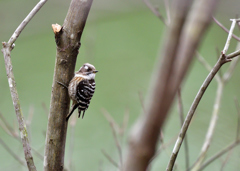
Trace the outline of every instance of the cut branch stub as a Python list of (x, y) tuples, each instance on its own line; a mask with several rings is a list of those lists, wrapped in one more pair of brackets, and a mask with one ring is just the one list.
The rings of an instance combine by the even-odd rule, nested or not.
[(72, 0), (66, 17), (64, 23), (62, 27), (57, 24), (53, 24), (52, 27), (55, 34), (55, 38), (57, 46), (57, 51), (55, 65), (51, 99), (50, 108), (50, 112), (48, 120), (48, 125), (45, 145), (44, 168), (45, 171), (56, 170), (61, 171), (64, 167), (64, 160), (65, 146), (67, 127), (66, 117), (68, 113), (70, 101), (67, 89), (58, 83), (59, 82), (65, 85), (67, 85), (72, 78), (74, 73), (77, 56), (80, 45), (80, 41), (81, 37), (90, 9), (93, 0)]

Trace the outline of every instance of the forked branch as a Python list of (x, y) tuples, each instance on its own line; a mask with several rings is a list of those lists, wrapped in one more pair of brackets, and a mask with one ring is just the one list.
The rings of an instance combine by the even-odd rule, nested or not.
[(31, 170), (35, 171), (36, 169), (33, 159), (31, 151), (31, 148), (29, 143), (27, 130), (23, 115), (21, 109), (19, 98), (16, 86), (15, 78), (14, 77), (12, 64), (11, 59), (11, 52), (14, 47), (14, 43), (19, 36), (22, 31), (25, 27), (40, 9), (47, 1), (48, 0), (41, 0), (33, 9), (22, 22), (15, 31), (7, 43), (3, 41), (3, 47), (2, 51), (4, 56), (5, 64), (8, 80), (10, 90), (12, 99), (19, 125), (19, 129), (23, 146), (25, 157), (27, 164), (29, 170)]

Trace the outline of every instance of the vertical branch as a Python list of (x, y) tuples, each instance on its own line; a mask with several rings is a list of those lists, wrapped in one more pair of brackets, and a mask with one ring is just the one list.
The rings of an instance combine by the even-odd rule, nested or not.
[(171, 11), (173, 11), (172, 20), (169, 27), (162, 56), (162, 61), (158, 63), (158, 67), (154, 74), (154, 81), (152, 85), (148, 103), (146, 106), (146, 114), (142, 115), (134, 126), (129, 139), (129, 144), (128, 153), (124, 165), (123, 171), (132, 170), (145, 171), (151, 159), (154, 155), (156, 150), (156, 145), (162, 126), (169, 111), (178, 88), (184, 78), (195, 53), (196, 48), (197, 48), (206, 29), (211, 20), (211, 16), (217, 1), (211, 0), (197, 1), (192, 10), (188, 13), (191, 1), (182, 0), (180, 1), (173, 1), (174, 7)]
[(21, 110), (20, 103), (16, 86), (15, 78), (14, 77), (12, 64), (11, 59), (11, 52), (15, 46), (14, 43), (17, 39), (23, 30), (30, 21), (41, 8), (47, 1), (48, 0), (42, 0), (37, 3), (37, 4), (27, 16), (21, 23), (10, 38), (8, 42), (3, 42), (3, 47), (2, 51), (4, 56), (5, 64), (8, 80), (10, 90), (12, 99), (19, 125), (19, 129), (23, 146), (25, 157), (27, 164), (29, 170), (36, 170), (31, 151), (31, 148), (29, 143), (27, 130), (23, 115)]
[[(183, 106), (181, 92), (181, 88), (179, 88), (177, 94), (178, 106), (180, 119), (181, 125), (182, 126), (184, 122)], [(189, 167), (189, 155), (188, 144), (187, 135), (185, 135), (184, 143), (185, 145), (185, 157), (186, 169), (190, 168)]]
[(212, 116), (207, 133), (205, 139), (204, 143), (201, 150), (200, 155), (198, 158), (198, 159), (193, 168), (193, 170), (198, 170), (203, 162), (206, 156), (206, 154), (211, 143), (213, 135), (216, 125), (218, 117), (220, 105), (221, 103), (222, 96), (224, 85), (222, 81), (221, 80), (218, 84), (217, 92), (215, 100), (214, 107), (212, 114)]
[(44, 166), (45, 171), (55, 170), (59, 171), (63, 170), (64, 166), (65, 143), (66, 139), (67, 126), (66, 117), (69, 110), (69, 105), (70, 101), (67, 89), (56, 82), (60, 82), (67, 86), (73, 76), (77, 57), (80, 46), (80, 41), (85, 24), (92, 4), (92, 0), (72, 0), (66, 17), (63, 26), (57, 25), (52, 25), (55, 35), (55, 39), (57, 46), (57, 51), (55, 63), (54, 75), (52, 87), (52, 92), (50, 106), (50, 111), (48, 119), (48, 125), (47, 129), (45, 145)]

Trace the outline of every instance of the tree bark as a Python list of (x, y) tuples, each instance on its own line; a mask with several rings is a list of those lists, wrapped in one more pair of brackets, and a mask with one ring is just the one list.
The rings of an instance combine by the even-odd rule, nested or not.
[(129, 141), (128, 153), (124, 162), (123, 167), (123, 171), (146, 171), (149, 163), (155, 153), (159, 135), (172, 104), (176, 93), (188, 70), (194, 55), (203, 35), (211, 20), (211, 15), (216, 5), (216, 0), (212, 0), (207, 4), (199, 3), (203, 1), (195, 1), (191, 7), (191, 1), (187, 0), (177, 0), (173, 2), (173, 15), (168, 31), (162, 55), (162, 61), (159, 60), (158, 67), (154, 73), (154, 78), (149, 97), (148, 103), (146, 106), (146, 113), (140, 117), (138, 121), (133, 127)]
[(68, 113), (69, 109), (70, 100), (68, 94), (68, 90), (57, 82), (60, 82), (67, 85), (72, 78), (74, 74), (75, 66), (79, 48), (80, 48), (80, 41), (83, 30), (92, 4), (92, 0), (72, 0), (66, 17), (64, 23), (62, 27), (58, 25), (53, 25), (55, 35), (55, 39), (57, 46), (57, 51), (55, 65), (51, 99), (50, 108), (45, 146), (44, 167), (44, 171), (59, 171), (63, 170), (64, 166), (64, 160), (65, 146), (67, 127), (66, 117)]

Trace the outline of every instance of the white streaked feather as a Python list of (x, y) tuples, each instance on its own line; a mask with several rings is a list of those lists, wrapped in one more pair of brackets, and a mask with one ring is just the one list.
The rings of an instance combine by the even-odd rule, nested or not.
[(95, 79), (95, 73), (92, 73), (88, 75), (76, 74), (75, 73), (75, 77), (81, 77), (88, 80)]

